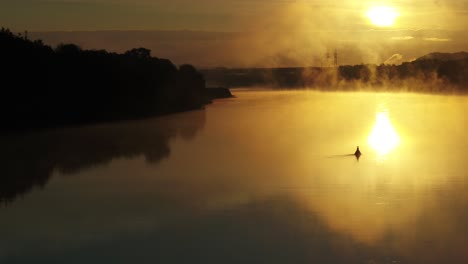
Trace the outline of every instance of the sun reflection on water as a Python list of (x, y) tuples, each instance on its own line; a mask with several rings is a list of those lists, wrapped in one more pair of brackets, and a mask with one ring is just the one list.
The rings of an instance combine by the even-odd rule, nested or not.
[(400, 138), (390, 121), (388, 111), (384, 110), (385, 111), (379, 111), (376, 115), (376, 122), (371, 133), (368, 138), (368, 142), (370, 146), (374, 149), (379, 157), (383, 157), (386, 155), (400, 144)]

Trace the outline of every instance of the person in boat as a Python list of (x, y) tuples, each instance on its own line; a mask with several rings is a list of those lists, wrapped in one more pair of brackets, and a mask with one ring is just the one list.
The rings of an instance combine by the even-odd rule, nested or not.
[(361, 156), (361, 153), (358, 145), (357, 148), (354, 154), (354, 155), (358, 157)]

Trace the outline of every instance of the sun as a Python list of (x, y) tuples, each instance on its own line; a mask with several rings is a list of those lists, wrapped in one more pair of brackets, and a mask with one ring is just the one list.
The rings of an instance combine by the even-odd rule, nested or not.
[(366, 14), (367, 16), (374, 25), (382, 27), (386, 27), (393, 26), (397, 17), (399, 16), (398, 12), (393, 8), (392, 7), (384, 6), (374, 6), (370, 8), (369, 9)]

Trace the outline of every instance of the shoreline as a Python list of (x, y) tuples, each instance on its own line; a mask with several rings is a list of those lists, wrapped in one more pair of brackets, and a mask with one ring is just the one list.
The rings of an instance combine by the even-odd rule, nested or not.
[(203, 110), (206, 105), (210, 104), (215, 100), (221, 99), (236, 98), (231, 93), (230, 89), (222, 87), (212, 87), (210, 88), (205, 88), (205, 92), (204, 95), (207, 101), (200, 107), (189, 107), (182, 109), (175, 110), (132, 115), (111, 117), (107, 118), (100, 118), (84, 120), (73, 120), (69, 122), (65, 121), (59, 122), (42, 122), (42, 124), (32, 122), (26, 121), (27, 125), (14, 125), (7, 127), (3, 127), (0, 131), (0, 135), (16, 133), (25, 133), (46, 130), (51, 129), (70, 128), (109, 123), (116, 123), (121, 122), (142, 120), (146, 119), (169, 116), (186, 112)]

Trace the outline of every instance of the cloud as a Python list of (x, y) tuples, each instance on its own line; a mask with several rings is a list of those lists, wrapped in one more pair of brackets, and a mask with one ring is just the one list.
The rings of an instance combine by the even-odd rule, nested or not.
[(428, 41), (443, 42), (453, 41), (451, 40), (453, 39), (445, 38), (439, 38), (435, 37), (431, 37), (429, 38), (423, 38), (423, 40)]
[(395, 40), (411, 40), (415, 38), (411, 36), (404, 36), (402, 37), (393, 37), (390, 39)]
[(384, 64), (398, 65), (402, 63), (403, 61), (403, 55), (397, 53), (395, 54), (394, 54), (385, 61)]

